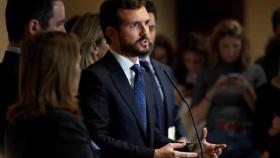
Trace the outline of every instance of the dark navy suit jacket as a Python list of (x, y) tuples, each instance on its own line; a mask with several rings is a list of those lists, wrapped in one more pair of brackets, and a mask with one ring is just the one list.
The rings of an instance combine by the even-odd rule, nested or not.
[[(168, 128), (174, 126), (175, 126), (176, 131), (175, 136), (176, 134), (176, 138), (185, 137), (186, 137), (186, 131), (182, 124), (180, 116), (178, 114), (179, 107), (175, 102), (175, 89), (171, 82), (166, 75), (164, 71), (166, 71), (174, 80), (174, 77), (173, 72), (171, 68), (153, 59), (151, 59), (151, 63), (154, 69), (161, 86), (163, 93), (164, 100), (163, 105), (165, 113), (162, 113), (160, 109), (158, 108), (162, 108), (162, 105), (158, 105), (161, 103), (158, 99), (157, 101), (156, 114), (158, 123), (156, 123), (156, 125), (164, 135), (168, 136)], [(165, 118), (164, 121), (164, 127), (160, 126), (162, 119), (160, 118)], [(156, 97), (157, 99), (160, 97)]]
[(6, 112), (8, 108), (8, 106), (14, 103), (18, 94), (18, 77), (19, 57), (20, 56), (17, 52), (6, 51), (2, 62), (0, 65), (0, 72), (1, 76), (0, 79), (0, 150), (4, 149), (3, 148), (4, 142), (4, 133), (7, 126), (6, 116)]
[(67, 111), (62, 109), (54, 108), (48, 108), (45, 114), (35, 118), (22, 118), (15, 121), (7, 128), (6, 135), (6, 157), (9, 158), (76, 158), (100, 158), (97, 151), (92, 147), (90, 137), (86, 128), (80, 117), (78, 117)]
[(85, 122), (92, 138), (101, 148), (105, 157), (118, 157), (127, 158), (131, 157), (136, 158), (153, 158), (154, 154), (154, 149), (162, 146), (172, 141), (161, 135), (154, 126), (153, 109), (152, 107), (155, 106), (155, 101), (153, 97), (153, 92), (149, 76), (145, 71), (142, 71), (145, 83), (145, 93), (147, 105), (147, 110), (148, 124), (147, 131), (144, 130), (134, 96), (133, 90), (120, 65), (113, 55), (109, 51), (103, 58), (83, 71), (81, 77), (79, 93), (80, 103), (83, 114), (85, 118)]

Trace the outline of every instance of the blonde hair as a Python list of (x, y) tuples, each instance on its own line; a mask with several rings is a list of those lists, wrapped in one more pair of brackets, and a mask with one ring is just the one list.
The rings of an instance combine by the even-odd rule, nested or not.
[(217, 67), (218, 67), (223, 63), (219, 53), (219, 46), (218, 46), (221, 39), (227, 36), (236, 38), (241, 40), (242, 46), (241, 52), (238, 61), (237, 61), (241, 69), (243, 70), (247, 69), (250, 63), (250, 57), (248, 52), (249, 46), (249, 44), (247, 38), (241, 25), (235, 20), (226, 20), (219, 23), (216, 26), (210, 36), (209, 43), (209, 62), (210, 66)]
[(79, 40), (81, 45), (80, 51), (81, 55), (81, 68), (83, 69), (94, 63), (94, 62), (98, 60), (98, 56), (92, 56), (91, 52), (90, 51), (91, 46), (94, 45), (99, 46), (99, 44), (104, 37), (101, 29), (100, 22), (99, 14), (87, 13), (86, 13), (80, 17), (74, 25), (72, 29), (71, 28), (71, 32), (75, 33)]
[(19, 96), (17, 102), (13, 105), (11, 107), (8, 112), (8, 119), (11, 123), (14, 120), (22, 118), (29, 118), (36, 117), (45, 113), (47, 107), (51, 107), (62, 108), (75, 114), (79, 114), (79, 110), (77, 104), (76, 95), (73, 91), (73, 83), (76, 71), (76, 67), (79, 57), (79, 46), (78, 41), (75, 35), (61, 32), (47, 32), (45, 33), (40, 33), (30, 38), (23, 46), (20, 58), (19, 83)]

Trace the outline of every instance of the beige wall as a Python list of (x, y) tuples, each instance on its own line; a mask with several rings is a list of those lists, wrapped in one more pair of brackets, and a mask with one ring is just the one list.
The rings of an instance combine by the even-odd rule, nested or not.
[(152, 0), (154, 1), (156, 6), (157, 6), (158, 12), (158, 18), (157, 29), (157, 33), (159, 33), (167, 36), (170, 40), (173, 46), (176, 46), (177, 36), (176, 38), (177, 33), (176, 26), (177, 28), (176, 13), (176, 5), (175, 0), (165, 0), (162, 4), (163, 0)]
[(5, 13), (6, 0), (0, 0), (0, 61), (2, 61), (3, 55), (8, 43), (6, 28), (5, 19), (5, 15), (4, 11)]
[[(251, 45), (251, 51), (254, 59), (259, 56), (263, 53), (264, 47), (269, 36), (272, 35), (270, 17), (273, 9), (280, 6), (280, 0), (245, 0), (245, 25)], [(176, 5), (175, 0), (168, 0), (163, 3), (162, 4), (162, 0), (153, 0), (157, 6), (158, 10), (158, 33), (161, 33), (167, 36), (171, 41), (175, 47), (176, 41)], [(77, 0), (65, 0), (66, 13), (67, 17), (77, 14), (82, 14), (89, 11), (95, 12), (99, 12), (99, 7), (103, 0), (94, 0), (96, 1), (88, 0), (79, 1)], [(0, 61), (2, 61), (3, 53), (7, 46), (7, 35), (5, 25), (4, 15), (5, 7), (6, 0), (0, 0)]]
[[(176, 12), (174, 0), (170, 0), (166, 1), (163, 5), (162, 0), (154, 0), (154, 1), (158, 8), (158, 15), (159, 19), (158, 22), (158, 32), (163, 34), (167, 36), (171, 41), (173, 45), (175, 45), (176, 39), (176, 21), (174, 17), (176, 16)], [(65, 0), (66, 15), (67, 17), (71, 17), (72, 15), (81, 14), (91, 11), (92, 12), (97, 12), (99, 11), (99, 7), (103, 0), (94, 0), (96, 1), (88, 0), (79, 1), (77, 0)], [(0, 42), (0, 61), (2, 61), (3, 53), (6, 48), (7, 44), (7, 35), (4, 21), (4, 11), (5, 6), (3, 1), (7, 2), (5, 1), (7, 0), (0, 0), (0, 4), (1, 8), (0, 13)]]
[[(176, 45), (176, 19), (173, 17), (176, 17), (176, 4), (174, 0), (169, 0), (162, 4), (162, 0), (154, 0), (155, 3), (158, 9), (158, 26), (157, 28), (159, 33), (166, 35), (171, 41), (173, 45)], [(83, 0), (83, 4), (79, 1), (65, 1), (66, 13), (68, 17), (78, 14), (82, 14), (88, 11), (97, 12), (99, 12), (99, 7), (103, 0), (98, 0), (94, 1), (90, 0)]]
[(80, 15), (86, 12), (99, 12), (99, 7), (103, 0), (81, 0), (83, 1), (77, 0), (64, 0), (65, 8), (67, 17), (72, 17), (70, 16), (79, 14)]
[(246, 0), (245, 3), (245, 28), (247, 32), (248, 37), (250, 41), (250, 48), (253, 59), (255, 59), (260, 56), (263, 55), (264, 49), (268, 39), (272, 34), (273, 36), (272, 30), (271, 17), (272, 13), (275, 8), (280, 7), (280, 0)]

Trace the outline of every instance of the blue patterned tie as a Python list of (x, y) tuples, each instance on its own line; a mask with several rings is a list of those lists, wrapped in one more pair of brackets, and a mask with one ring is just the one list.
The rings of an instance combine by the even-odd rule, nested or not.
[(147, 121), (146, 104), (145, 94), (144, 85), (144, 80), (141, 71), (140, 66), (139, 64), (135, 64), (130, 68), (135, 72), (134, 83), (134, 94), (138, 108), (140, 113), (141, 119), (142, 119), (145, 130), (147, 129)]

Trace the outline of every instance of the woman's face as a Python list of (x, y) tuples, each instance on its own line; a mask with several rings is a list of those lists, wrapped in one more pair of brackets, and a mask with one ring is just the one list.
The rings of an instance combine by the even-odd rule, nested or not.
[(109, 46), (106, 42), (105, 38), (104, 38), (102, 39), (101, 39), (100, 43), (97, 44), (97, 43), (92, 44), (91, 48), (90, 49), (91, 55), (94, 62), (95, 60), (95, 62), (103, 57), (104, 57), (107, 52), (109, 48)]
[(167, 65), (169, 60), (168, 57), (168, 53), (166, 49), (162, 47), (156, 47), (155, 46), (154, 51), (152, 55), (153, 58), (161, 62), (162, 63)]
[(222, 60), (227, 64), (229, 64), (233, 63), (239, 59), (242, 47), (241, 39), (234, 37), (228, 36), (224, 36), (226, 37), (221, 38), (218, 44), (219, 54), (220, 55)]
[(199, 54), (192, 51), (188, 51), (184, 53), (183, 58), (183, 63), (185, 67), (188, 71), (188, 72), (193, 73), (198, 73), (200, 71), (203, 64), (203, 62), (204, 58), (200, 55)]
[(109, 48), (108, 44), (106, 42), (105, 38), (103, 38), (99, 46), (96, 47), (98, 47), (97, 54), (98, 59), (100, 59), (105, 55)]
[(80, 66), (80, 58), (81, 60), (80, 54), (77, 61), (77, 62), (75, 66), (74, 72), (74, 76), (73, 83), (70, 83), (70, 87), (71, 85), (73, 86), (73, 90), (74, 94), (77, 94), (80, 80), (81, 69)]

